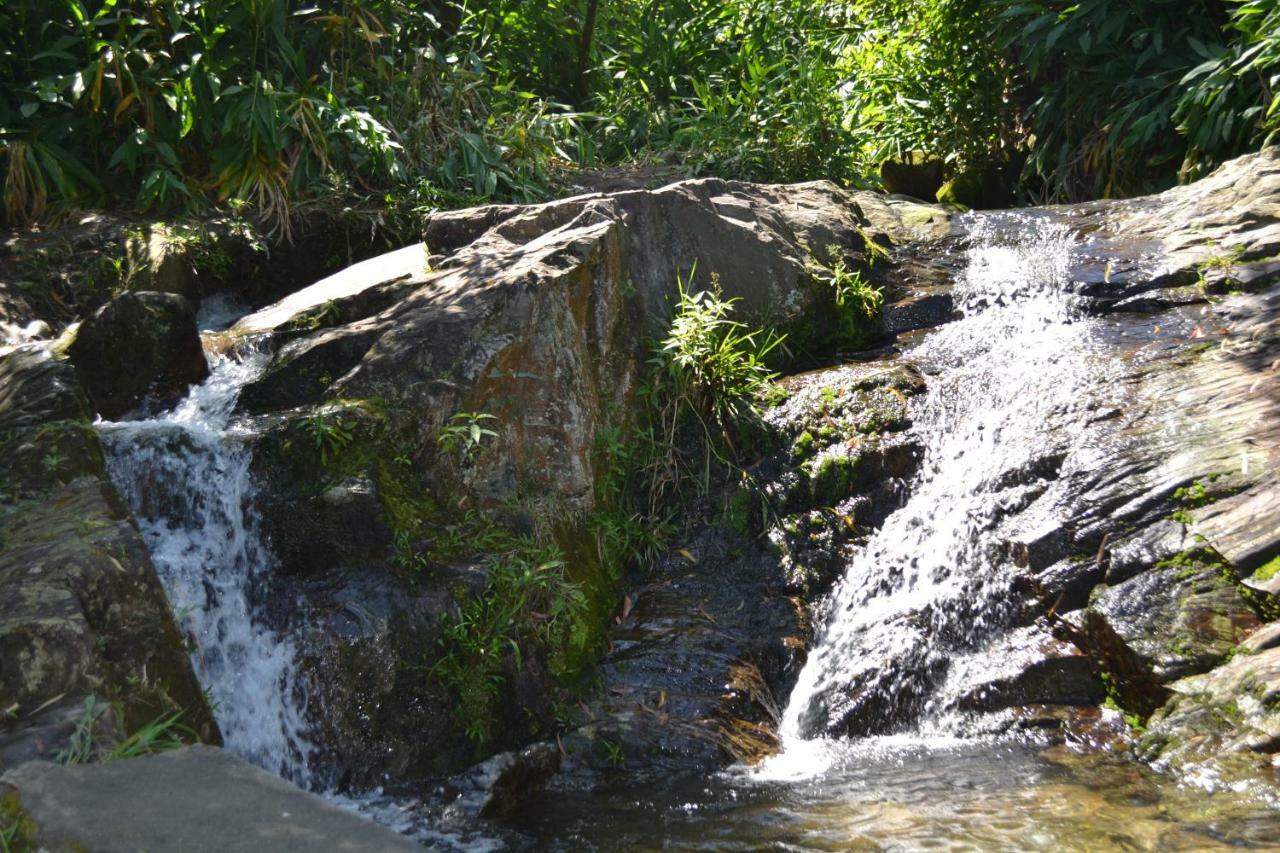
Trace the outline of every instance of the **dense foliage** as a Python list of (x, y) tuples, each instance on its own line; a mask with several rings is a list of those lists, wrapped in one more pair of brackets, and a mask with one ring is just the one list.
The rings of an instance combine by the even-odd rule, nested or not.
[(832, 179), (855, 184), (874, 174), (879, 160), (917, 151), (941, 157), (953, 171), (993, 162), (1028, 162), (1023, 184), (1039, 196), (1070, 198), (1137, 192), (1163, 185), (1268, 142), (1279, 126), (1276, 62), (1280, 53), (1280, 6), (1273, 0), (1024, 0), (547, 0), (432, 0), (11, 0), (0, 6), (0, 149), (5, 215), (11, 223), (45, 219), (75, 207), (111, 205), (162, 211), (221, 204), (246, 208), (281, 229), (298, 206), (325, 201), (377, 211), (396, 205), (445, 205), (492, 197), (525, 200), (546, 196), (558, 168), (665, 158), (693, 171), (764, 180)]

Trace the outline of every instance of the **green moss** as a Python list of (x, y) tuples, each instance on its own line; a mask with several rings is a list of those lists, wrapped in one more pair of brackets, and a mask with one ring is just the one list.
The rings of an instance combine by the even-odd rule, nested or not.
[(1272, 579), (1278, 574), (1280, 574), (1280, 556), (1277, 556), (1255, 571), (1251, 578), (1256, 581), (1267, 581)]
[(731, 494), (726, 502), (722, 516), (724, 522), (743, 535), (750, 535), (755, 498), (751, 491), (744, 489), (739, 489)]
[(810, 478), (813, 499), (819, 504), (832, 505), (847, 497), (853, 491), (857, 481), (859, 462), (859, 456), (840, 453), (830, 453), (819, 458), (813, 463)]
[(0, 849), (8, 853), (25, 853), (39, 849), (38, 840), (39, 827), (22, 808), (17, 790), (0, 788)]
[(808, 459), (815, 451), (815, 440), (813, 435), (806, 429), (793, 441), (791, 454), (793, 459), (798, 462)]

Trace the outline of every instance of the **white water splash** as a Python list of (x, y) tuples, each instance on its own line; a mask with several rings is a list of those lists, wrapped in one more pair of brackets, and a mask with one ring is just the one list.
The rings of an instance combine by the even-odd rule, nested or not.
[(759, 773), (770, 778), (799, 778), (822, 772), (847, 753), (851, 745), (823, 735), (845, 718), (882, 720), (877, 730), (904, 731), (885, 720), (905, 719), (907, 734), (871, 739), (891, 747), (900, 739), (936, 741), (951, 735), (940, 723), (954, 700), (1000, 662), (983, 659), (984, 648), (1007, 628), (1011, 566), (999, 547), (1019, 532), (997, 529), (1009, 511), (1035, 501), (1051, 524), (1055, 507), (1021, 475), (1047, 453), (1045, 422), (1080, 405), (1097, 349), (1091, 321), (1079, 315), (1067, 285), (1076, 242), (1064, 228), (1044, 222), (1020, 222), (1022, 237), (1006, 242), (981, 220), (965, 272), (955, 284), (954, 296), (964, 318), (934, 331), (910, 356), (930, 375), (929, 390), (915, 412), (913, 429), (926, 452), (906, 504), (892, 514), (850, 565), (828, 602), (825, 624), (800, 675), (780, 728), (785, 751), (764, 763)]
[(275, 561), (259, 537), (249, 474), (251, 456), (244, 427), (232, 418), (239, 391), (264, 371), (270, 353), (250, 350), (234, 355), (214, 356), (211, 376), (172, 410), (148, 420), (100, 424), (112, 479), (131, 505), (179, 625), (192, 643), (192, 658), (199, 680), (206, 689), (227, 748), (263, 768), (305, 786), (312, 782), (307, 761), (313, 749), (305, 737), (304, 690), (298, 679), (291, 642), (263, 625), (254, 602), (253, 586), (271, 571)]

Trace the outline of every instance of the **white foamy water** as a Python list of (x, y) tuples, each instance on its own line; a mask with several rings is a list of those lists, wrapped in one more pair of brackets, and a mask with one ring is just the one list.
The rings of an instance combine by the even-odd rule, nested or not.
[(1067, 286), (1075, 240), (1064, 228), (1044, 222), (1021, 222), (1021, 237), (1005, 239), (981, 221), (953, 295), (964, 317), (931, 333), (910, 355), (930, 375), (928, 393), (917, 400), (913, 428), (925, 454), (908, 498), (852, 560), (825, 608), (825, 622), (791, 697), (780, 728), (785, 752), (766, 762), (759, 773), (771, 778), (798, 778), (823, 771), (851, 747), (826, 735), (834, 730), (866, 728), (868, 733), (894, 732), (874, 738), (865, 748), (898, 747), (901, 738), (941, 742), (952, 736), (946, 721), (954, 700), (1004, 663), (983, 655), (1008, 628), (1011, 567), (999, 546), (1020, 532), (999, 529), (1010, 509), (1033, 503), (1044, 524), (1056, 521), (1051, 492), (1021, 476), (1049, 451), (1045, 423), (1081, 406), (1083, 393), (1097, 369), (1093, 322), (1079, 314)]
[(261, 767), (306, 787), (311, 780), (307, 761), (312, 749), (305, 736), (304, 689), (297, 674), (293, 644), (264, 625), (254, 601), (254, 587), (273, 569), (274, 559), (259, 537), (249, 472), (251, 454), (245, 445), (246, 431), (232, 416), (239, 391), (265, 369), (270, 353), (250, 349), (213, 358), (211, 376), (172, 410), (148, 420), (100, 423), (111, 477), (132, 508), (172, 608), (188, 641), (197, 676), (206, 690), (227, 748)]

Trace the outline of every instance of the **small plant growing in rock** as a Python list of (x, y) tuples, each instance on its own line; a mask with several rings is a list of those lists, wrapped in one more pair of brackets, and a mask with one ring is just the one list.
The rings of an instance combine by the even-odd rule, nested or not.
[(489, 561), (489, 585), (483, 593), (463, 601), (456, 617), (444, 623), (440, 644), (443, 655), (431, 669), (431, 675), (444, 683), (457, 699), (456, 718), (470, 740), (480, 746), (493, 738), (493, 727), (501, 713), (497, 703), (504, 685), (504, 660), (509, 656), (517, 669), (523, 667), (525, 654), (537, 652), (555, 678), (573, 680), (593, 641), (589, 605), (585, 592), (567, 577), (564, 556), (554, 545), (540, 545), (529, 538), (514, 538), (507, 551)]
[(786, 337), (761, 330), (753, 330), (730, 317), (736, 299), (723, 299), (717, 274), (712, 274), (710, 289), (694, 292), (689, 289), (693, 275), (692, 269), (688, 279), (678, 279), (679, 301), (666, 338), (659, 342), (652, 361), (661, 394), (667, 402), (661, 415), (670, 435), (683, 417), (698, 421), (709, 440), (721, 439), (732, 447), (730, 435), (735, 422), (756, 415), (757, 394), (778, 375), (765, 364), (768, 356)]
[(470, 461), (486, 439), (497, 437), (498, 432), (483, 425), (487, 422), (497, 421), (496, 415), (480, 412), (458, 412), (453, 415), (437, 436), (437, 445), (448, 455), (458, 454), (464, 463)]
[(318, 413), (301, 420), (302, 429), (310, 435), (320, 455), (322, 465), (327, 465), (350, 444), (354, 437), (352, 430), (340, 417), (330, 418), (323, 413)]
[(865, 338), (869, 330), (869, 325), (878, 316), (884, 300), (883, 293), (867, 281), (861, 271), (849, 268), (843, 257), (833, 246), (828, 276), (828, 280), (834, 291), (834, 299), (843, 335), (848, 340), (859, 340)]

